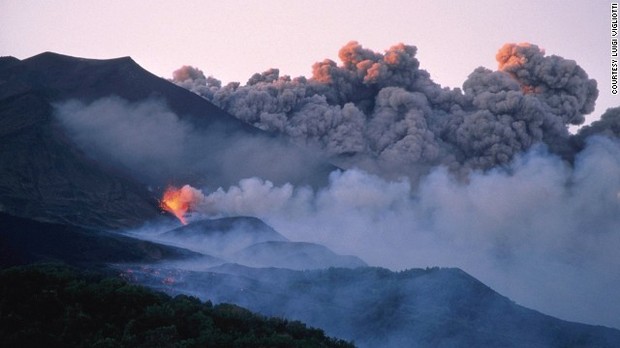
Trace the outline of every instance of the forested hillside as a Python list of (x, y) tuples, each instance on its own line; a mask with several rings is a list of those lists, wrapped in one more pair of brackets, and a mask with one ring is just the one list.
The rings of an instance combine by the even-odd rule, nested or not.
[(214, 305), (210, 302), (202, 302), (195, 298), (181, 295), (173, 298), (140, 286), (131, 285), (117, 278), (88, 273), (80, 273), (64, 266), (52, 265), (39, 265), (13, 268), (0, 271), (0, 341), (4, 347), (216, 347), (354, 347), (350, 343), (325, 336), (322, 330), (307, 327), (301, 322), (260, 316), (238, 306), (227, 304)]

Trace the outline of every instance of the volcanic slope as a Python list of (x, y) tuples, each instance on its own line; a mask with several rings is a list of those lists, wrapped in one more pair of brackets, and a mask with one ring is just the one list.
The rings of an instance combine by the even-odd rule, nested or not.
[(199, 258), (204, 262), (217, 260), (215, 258), (195, 253), (188, 250), (137, 239), (116, 233), (93, 230), (65, 224), (41, 222), (0, 213), (0, 268), (37, 262), (60, 262), (87, 268), (105, 266), (109, 263), (141, 263)]
[(341, 255), (335, 253), (325, 246), (312, 243), (291, 241), (286, 238), (260, 219), (253, 217), (237, 216), (215, 219), (208, 219), (192, 222), (186, 225), (149, 237), (151, 241), (166, 243), (209, 255), (215, 256), (227, 261), (254, 267), (272, 267), (301, 270), (335, 267), (353, 268), (369, 266), (357, 256)]
[[(413, 269), (397, 272), (375, 267), (362, 267), (353, 269), (339, 268), (305, 271), (298, 271), (273, 268), (250, 268), (230, 263), (201, 272), (154, 268), (135, 269), (132, 274), (138, 282), (174, 293), (181, 292), (217, 302), (232, 302), (266, 315), (274, 315), (299, 320), (324, 329), (328, 334), (352, 340), (360, 347), (617, 347), (620, 340), (620, 330), (564, 321), (518, 305), (493, 290), (460, 269), (450, 268)], [(167, 284), (161, 283), (164, 278), (174, 279)]]
[[(335, 167), (309, 156), (280, 138), (271, 136), (230, 116), (202, 98), (144, 70), (129, 57), (107, 60), (82, 59), (46, 52), (21, 61), (12, 57), (0, 57), (0, 188), (0, 210), (14, 215), (47, 221), (69, 223), (89, 227), (119, 228), (137, 225), (158, 215), (157, 200), (158, 192), (153, 193), (146, 189), (149, 184), (155, 191), (172, 180), (200, 179), (213, 186), (226, 185), (248, 176), (258, 176), (278, 182), (313, 184), (327, 178), (327, 173)], [(70, 101), (76, 101), (85, 105), (111, 97), (130, 104), (153, 99), (163, 105), (199, 134), (205, 135), (201, 141), (205, 155), (235, 148), (240, 139), (258, 139), (270, 150), (279, 149), (283, 151), (270, 151), (260, 160), (269, 160), (269, 152), (278, 157), (287, 152), (287, 159), (297, 158), (299, 162), (288, 168), (295, 168), (283, 174), (272, 166), (260, 166), (252, 160), (260, 150), (247, 144), (233, 151), (237, 158), (225, 158), (235, 163), (234, 169), (223, 171), (226, 165), (215, 161), (223, 156), (207, 159), (212, 162), (207, 173), (179, 169), (174, 178), (146, 181), (143, 174), (129, 167), (110, 164), (83, 148), (77, 146), (75, 140), (57, 119), (57, 105)], [(270, 163), (281, 162), (282, 158), (271, 158)]]

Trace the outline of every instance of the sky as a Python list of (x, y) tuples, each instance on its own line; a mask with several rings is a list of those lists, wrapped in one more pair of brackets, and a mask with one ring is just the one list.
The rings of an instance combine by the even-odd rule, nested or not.
[(103, 59), (130, 56), (143, 67), (158, 76), (170, 78), (173, 71), (183, 65), (192, 65), (226, 83), (234, 81), (245, 83), (252, 74), (279, 67), (281, 75), (310, 76), (312, 64), (327, 58), (338, 61), (338, 50), (349, 41), (355, 40), (367, 48), (381, 52), (400, 42), (417, 46), (421, 67), (429, 72), (435, 82), (447, 87), (461, 87), (467, 76), (478, 66), (496, 69), (495, 53), (505, 42), (531, 42), (545, 49), (548, 55), (554, 54), (577, 61), (591, 77), (597, 79), (600, 93), (595, 111), (587, 117), (586, 123), (596, 120), (606, 109), (620, 104), (620, 96), (611, 96), (610, 88), (610, 0), (534, 1), (487, 0), (477, 1), (414, 1), (408, 0), (374, 1), (287, 1), (273, 0), (251, 1), (178, 1), (60, 0), (54, 1), (0, 0), (0, 56), (12, 56), (22, 59), (47, 51), (88, 58)]

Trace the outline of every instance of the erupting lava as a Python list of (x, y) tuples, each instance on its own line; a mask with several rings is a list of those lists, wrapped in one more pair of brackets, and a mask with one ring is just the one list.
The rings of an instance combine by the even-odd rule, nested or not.
[(205, 197), (201, 191), (189, 185), (186, 185), (179, 189), (173, 186), (169, 186), (164, 193), (160, 203), (161, 208), (173, 214), (185, 225), (187, 222), (184, 215), (191, 209), (194, 209), (204, 203)]
[(171, 186), (166, 189), (160, 202), (160, 207), (165, 210), (173, 214), (180, 220), (182, 224), (186, 225), (188, 223), (185, 219), (185, 213), (189, 210), (191, 199), (188, 200), (183, 193), (183, 188), (179, 189), (175, 187)]

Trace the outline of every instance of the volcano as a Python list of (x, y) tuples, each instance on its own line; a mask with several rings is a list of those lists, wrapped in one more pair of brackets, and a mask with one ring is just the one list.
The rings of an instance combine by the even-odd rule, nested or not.
[[(262, 314), (302, 320), (365, 347), (388, 346), (504, 346), (508, 347), (585, 346), (616, 347), (620, 345), (620, 330), (564, 321), (518, 305), (458, 268), (411, 269), (397, 272), (368, 265), (357, 256), (341, 255), (309, 240), (293, 240), (291, 231), (272, 229), (268, 217), (230, 216), (209, 220), (192, 215), (186, 226), (161, 209), (159, 199), (166, 187), (192, 183), (213, 191), (251, 177), (259, 177), (270, 186), (290, 183), (303, 188), (324, 186), (335, 167), (310, 149), (293, 144), (285, 135), (269, 134), (224, 112), (205, 99), (148, 72), (128, 57), (108, 60), (83, 59), (48, 52), (23, 60), (10, 57), (0, 57), (0, 263), (0, 267), (42, 261), (61, 262), (87, 269), (102, 268), (115, 274), (131, 271), (131, 281), (176, 295), (185, 294), (208, 300), (240, 304)], [(188, 159), (172, 166), (152, 160), (149, 165), (162, 168), (163, 175), (149, 175), (129, 163), (117, 160), (121, 153), (94, 151), (80, 140), (97, 137), (102, 128), (77, 138), (59, 118), (59, 106), (70, 101), (86, 110), (103, 99), (133, 108), (143, 102), (153, 101), (191, 132), (193, 146), (179, 147)], [(343, 186), (338, 197), (357, 204), (365, 195), (346, 195), (352, 188)], [(249, 186), (228, 190), (228, 195), (251, 190)], [(193, 160), (203, 158), (206, 164), (191, 166)], [(250, 192), (264, 205), (262, 193)], [(230, 211), (234, 211), (238, 200), (230, 199)], [(86, 113), (86, 117), (94, 118), (106, 115)], [(145, 132), (137, 119), (137, 133)], [(321, 226), (310, 226), (318, 236)], [(290, 218), (296, 217), (292, 208)]]
[[(241, 178), (256, 175), (278, 182), (293, 182), (309, 184), (326, 181), (328, 173), (335, 167), (289, 144), (283, 139), (265, 133), (236, 119), (204, 99), (144, 70), (129, 57), (106, 60), (83, 59), (47, 52), (21, 61), (12, 57), (1, 57), (0, 65), (0, 141), (3, 145), (0, 151), (0, 210), (18, 216), (35, 218), (43, 221), (67, 223), (88, 227), (113, 229), (138, 225), (143, 221), (156, 217), (159, 211), (157, 197), (161, 193), (149, 191), (148, 187), (160, 187), (169, 183), (140, 180), (145, 176), (129, 169), (111, 164), (77, 146), (54, 117), (54, 104), (71, 100), (86, 103), (113, 96), (131, 103), (146, 100), (159, 100), (184, 121), (202, 132), (217, 131), (217, 138), (205, 136), (202, 144), (211, 155), (218, 156), (218, 151), (234, 149), (238, 139), (259, 139), (265, 146), (284, 150), (287, 159), (298, 158), (292, 170), (284, 174), (271, 170), (269, 166), (249, 165), (256, 154), (243, 147), (234, 151), (237, 155), (235, 169), (222, 173), (218, 167), (210, 167), (208, 173), (195, 173), (181, 168), (175, 174), (175, 180), (182, 181), (208, 177), (208, 184), (216, 186), (230, 184)], [(277, 157), (283, 154), (276, 151), (270, 151)], [(272, 162), (280, 162), (282, 158), (272, 158)]]

